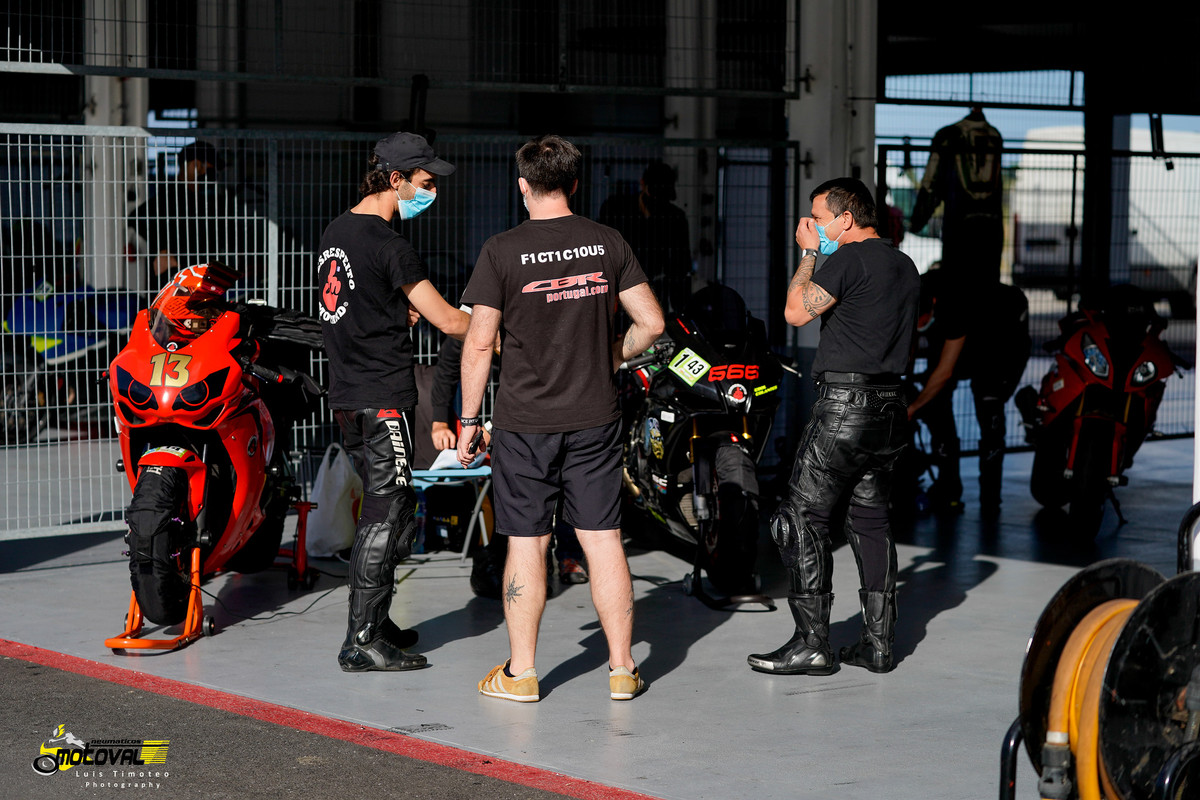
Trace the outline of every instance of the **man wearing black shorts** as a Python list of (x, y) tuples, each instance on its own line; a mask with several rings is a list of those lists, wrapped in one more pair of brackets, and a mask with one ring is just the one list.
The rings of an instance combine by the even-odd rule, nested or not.
[[(913, 262), (878, 235), (875, 205), (868, 189), (857, 179), (843, 178), (826, 182), (811, 192), (812, 216), (801, 220), (795, 234), (802, 256), (786, 297), (785, 320), (798, 327), (821, 317), (821, 335), (813, 367), (819, 393), (798, 452), (787, 495), (770, 521), (770, 529), (789, 574), (789, 605), (796, 625), (792, 638), (774, 652), (748, 655), (748, 664), (757, 671), (779, 674), (830, 674), (839, 668), (828, 639), (832, 600), (832, 565), (831, 528), (833, 511), (848, 503), (844, 531), (858, 564), (863, 627), (859, 642), (840, 651), (841, 662), (884, 673), (893, 669), (892, 645), (895, 621), (896, 556), (888, 515), (893, 469), (907, 441), (907, 415), (899, 377), (907, 365), (916, 323), (920, 278)], [(817, 250), (830, 257), (815, 274)]]
[[(462, 357), (462, 429), (458, 445), (460, 461), (469, 464), (482, 420), (479, 415), (490, 368), (494, 339), (499, 331), (504, 361), (495, 406), (492, 446), (496, 533), (510, 537), (504, 573), (503, 599), (510, 644), (510, 660), (492, 670), (478, 685), (482, 695), (524, 702), (539, 700), (535, 658), (538, 630), (546, 598), (545, 559), (557, 501), (561, 495), (564, 521), (576, 529), (589, 566), (592, 598), (609, 646), (610, 698), (630, 700), (645, 688), (632, 656), (633, 590), (620, 532), (621, 430), (614, 375), (619, 364), (649, 347), (664, 329), (662, 312), (633, 253), (617, 231), (571, 213), (569, 199), (577, 187), (582, 156), (573, 144), (557, 136), (544, 136), (524, 144), (517, 153), (518, 185), (531, 219), (485, 242), (462, 300), (474, 307)], [(615, 313), (618, 300), (632, 322), (623, 337), (615, 334)]]
[(396, 565), (410, 554), (416, 530), (415, 513), (416, 497), (411, 474), (412, 435), (410, 423), (417, 400), (409, 327), (417, 312), (449, 336), (464, 336), (469, 315), (447, 304), (428, 279), (425, 266), (407, 239), (394, 231), (390, 224), (395, 215), (407, 220), (427, 209), (436, 196), (437, 177), (451, 174), (455, 167), (438, 157), (423, 137), (401, 131), (377, 142), (360, 186), (361, 201), (329, 224), (321, 238), (318, 261), (318, 306), (328, 358), (330, 378), (328, 400), (344, 436), (345, 445), (363, 481), (364, 493), (349, 564), (349, 613), (347, 634), (337, 658), (345, 672), (418, 669), (426, 665), (425, 656), (404, 652), (417, 641), (417, 632), (399, 628), (389, 617)]

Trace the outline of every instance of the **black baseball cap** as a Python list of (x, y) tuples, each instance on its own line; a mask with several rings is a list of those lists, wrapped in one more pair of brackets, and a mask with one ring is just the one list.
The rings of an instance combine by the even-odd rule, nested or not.
[(374, 152), (379, 161), (379, 167), (389, 174), (393, 171), (405, 171), (420, 168), (436, 176), (448, 176), (456, 170), (455, 166), (437, 156), (424, 137), (414, 133), (404, 132), (396, 132), (381, 140), (375, 145)]

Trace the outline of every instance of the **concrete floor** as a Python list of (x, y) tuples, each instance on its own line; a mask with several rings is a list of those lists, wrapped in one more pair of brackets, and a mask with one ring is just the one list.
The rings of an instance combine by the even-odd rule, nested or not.
[[(975, 502), (972, 459), (963, 459), (967, 512), (950, 517), (924, 517), (899, 534), (900, 592), (896, 671), (883, 676), (848, 667), (829, 677), (771, 676), (750, 671), (745, 655), (775, 648), (789, 637), (792, 624), (784, 603), (776, 612), (718, 612), (683, 594), (680, 581), (690, 566), (670, 554), (629, 546), (636, 593), (634, 653), (651, 688), (633, 703), (613, 703), (607, 696), (605, 649), (585, 585), (561, 588), (547, 605), (539, 652), (542, 701), (521, 705), (481, 697), (475, 683), (507, 654), (507, 642), (500, 602), (473, 597), (468, 585), (469, 566), (450, 554), (423, 555), (402, 566), (392, 615), (401, 625), (417, 627), (431, 668), (407, 673), (342, 674), (334, 658), (344, 632), (347, 593), (340, 561), (316, 562), (323, 573), (313, 591), (288, 591), (281, 572), (222, 576), (204, 586), (219, 632), (174, 653), (117, 656), (102, 641), (120, 632), (129, 589), (120, 535), (98, 534), (0, 542), (0, 637), (58, 653), (343, 720), (660, 798), (864, 798), (964, 800), (997, 796), (1001, 741), (1017, 714), (1020, 672), (1029, 635), (1047, 602), (1080, 567), (1108, 557), (1133, 557), (1169, 576), (1175, 573), (1176, 527), (1191, 503), (1192, 442), (1186, 438), (1146, 444), (1119, 495), (1128, 523), (1119, 528), (1111, 507), (1096, 542), (1082, 546), (1064, 541), (1061, 515), (1041, 511), (1028, 495), (1029, 453), (1009, 455), (1002, 516), (982, 521)], [(835, 554), (834, 646), (848, 644), (858, 636), (857, 579), (852, 557), (844, 546)], [(41, 707), (8, 707), (9, 726), (40, 732), (66, 720), (42, 716)], [(764, 558), (767, 589), (776, 598), (786, 594), (778, 559)], [(1021, 751), (1017, 797), (1036, 797), (1036, 777)]]

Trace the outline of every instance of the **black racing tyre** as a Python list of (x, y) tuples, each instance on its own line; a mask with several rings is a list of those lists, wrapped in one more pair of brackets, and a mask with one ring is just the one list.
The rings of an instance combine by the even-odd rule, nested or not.
[(755, 572), (759, 531), (759, 487), (754, 461), (737, 445), (725, 445), (717, 449), (714, 460), (717, 485), (716, 524), (717, 528), (716, 547), (709, 555), (708, 573), (715, 587), (721, 592), (732, 595), (751, 594), (758, 592)]
[(149, 466), (143, 468), (138, 478), (126, 516), (129, 526), (131, 584), (143, 615), (151, 622), (162, 625), (179, 624), (186, 617), (190, 585), (189, 575), (191, 538), (188, 525), (184, 521), (184, 507), (187, 497), (187, 476), (182, 468)]
[(1111, 451), (1113, 440), (1112, 428), (1101, 423), (1085, 422), (1081, 430), (1077, 446), (1068, 516), (1068, 525), (1072, 534), (1081, 539), (1092, 540), (1097, 534), (1103, 517), (1105, 500), (1110, 489), (1108, 481), (1111, 470)]

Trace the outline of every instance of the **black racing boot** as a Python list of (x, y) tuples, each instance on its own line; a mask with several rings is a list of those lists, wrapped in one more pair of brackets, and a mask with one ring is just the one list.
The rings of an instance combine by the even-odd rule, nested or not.
[(337, 658), (341, 669), (346, 672), (411, 670), (427, 666), (424, 655), (406, 653), (404, 649), (417, 643), (416, 631), (400, 629), (388, 618), (393, 589), (395, 565), (408, 554), (415, 530), (411, 515), (404, 526), (397, 526), (391, 516), (400, 516), (402, 503), (394, 503), (388, 520), (381, 523), (368, 523), (360, 527), (352, 551), (348, 579), (350, 591), (347, 634)]
[(859, 642), (851, 646), (842, 648), (839, 653), (841, 662), (848, 665), (863, 667), (874, 673), (885, 673), (893, 670), (893, 648), (895, 624), (897, 618), (895, 592), (884, 592), (859, 590), (863, 616), (863, 627)]
[(777, 650), (766, 654), (750, 654), (747, 659), (749, 665), (756, 671), (774, 674), (794, 674), (827, 675), (837, 672), (838, 666), (828, 640), (829, 622), (833, 597), (832, 593), (814, 594), (803, 594), (791, 593), (787, 599), (796, 624), (795, 633), (791, 639)]
[[(419, 669), (427, 665), (427, 659), (424, 655), (406, 653), (404, 649), (417, 642), (416, 631), (401, 629), (387, 617), (391, 588), (351, 591), (348, 633), (337, 658), (342, 670), (348, 672), (373, 671), (399, 671)], [(381, 601), (379, 595), (385, 592), (389, 595)]]

